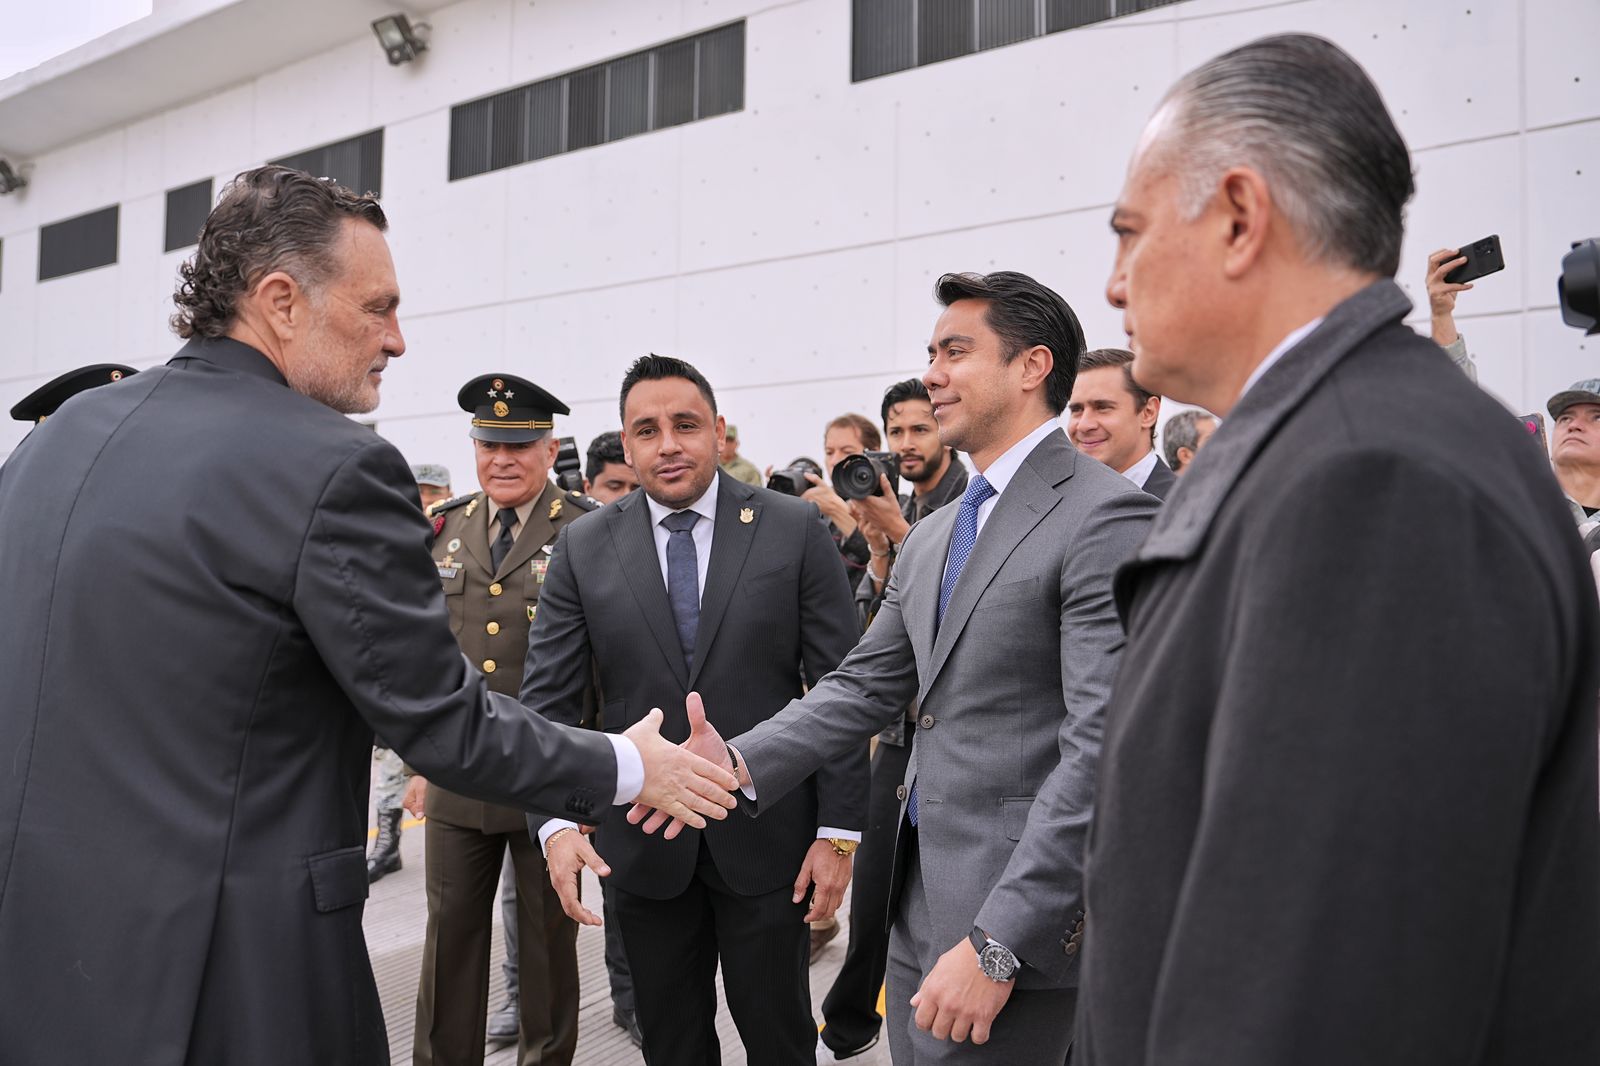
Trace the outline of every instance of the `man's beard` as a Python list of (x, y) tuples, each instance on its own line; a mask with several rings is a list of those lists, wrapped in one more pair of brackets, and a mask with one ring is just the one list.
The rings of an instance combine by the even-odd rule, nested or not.
[(321, 342), (327, 336), (321, 316), (314, 325), (307, 359), (303, 360), (286, 375), (290, 387), (342, 414), (365, 414), (375, 409), (379, 402), (378, 389), (366, 380), (373, 365), (368, 361), (358, 374), (351, 374), (346, 369), (354, 357), (351, 353), (338, 350)]
[(921, 484), (934, 479), (943, 472), (943, 459), (948, 453), (942, 446), (933, 457), (923, 460), (919, 474), (914, 475), (902, 469), (900, 475), (905, 481), (915, 484)]

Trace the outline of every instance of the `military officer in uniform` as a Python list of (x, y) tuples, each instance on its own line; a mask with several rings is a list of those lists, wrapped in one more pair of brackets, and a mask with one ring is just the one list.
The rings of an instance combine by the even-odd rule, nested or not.
[[(578, 982), (575, 923), (564, 915), (521, 811), (473, 800), (414, 780), (411, 787), (424, 789), (428, 917), (415, 1031), (414, 1062), (420, 1066), (480, 1065), (484, 1056), (493, 903), (503, 858), (509, 848), (517, 879), (520, 987), (520, 1064), (571, 1064), (577, 1040)], [(492, 690), (514, 695), (519, 691), (529, 628), (558, 531), (599, 504), (583, 494), (563, 491), (548, 478), (559, 445), (552, 431), (554, 415), (568, 415), (568, 407), (533, 383), (509, 374), (491, 374), (468, 381), (457, 396), (460, 406), (470, 414), (480, 491), (435, 505), (433, 552), (454, 632), (466, 657), (483, 671)]]

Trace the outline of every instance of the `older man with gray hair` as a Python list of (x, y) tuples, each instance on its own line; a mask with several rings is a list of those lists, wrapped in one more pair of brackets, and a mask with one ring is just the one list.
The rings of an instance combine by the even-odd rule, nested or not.
[(473, 797), (593, 822), (613, 803), (652, 793), (703, 818), (725, 816), (734, 779), (659, 737), (660, 711), (620, 736), (559, 727), (487, 687), (453, 638), (413, 478), (395, 447), (344, 415), (373, 410), (387, 364), (406, 350), (396, 317), (400, 296), (377, 201), (297, 171), (269, 166), (246, 172), (226, 187), (181, 275), (175, 328), (188, 342), (171, 362), (80, 396), (26, 439), (0, 469), (0, 529), (30, 550), (0, 553), (0, 750), (6, 754), (0, 805), (0, 1042), (6, 1062), (389, 1063), (386, 1032), (362, 931), (369, 754), (375, 732), (426, 776)]
[(1162, 450), (1167, 463), (1175, 475), (1182, 475), (1192, 461), (1199, 450), (1215, 430), (1217, 422), (1214, 416), (1203, 410), (1192, 408), (1174, 414), (1162, 428)]
[(1376, 88), (1350, 56), (1319, 37), (1265, 37), (1203, 64), (1171, 89), (1141, 138), (1112, 218), (1119, 246), (1107, 296), (1121, 311), (1144, 386), (1224, 419), (1115, 586), (1128, 637), (1106, 721), (1088, 887), (1076, 1065), (1097, 1066), (1592, 1065), (1600, 1060), (1600, 835), (1595, 822), (1598, 609), (1586, 561), (1550, 469), (1521, 426), (1404, 322), (1410, 304), (1394, 281), (1412, 184), (1410, 156)]

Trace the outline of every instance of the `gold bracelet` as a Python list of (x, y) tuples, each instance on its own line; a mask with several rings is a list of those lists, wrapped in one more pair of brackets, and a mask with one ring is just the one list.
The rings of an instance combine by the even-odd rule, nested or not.
[(564, 833), (569, 832), (578, 832), (577, 829), (571, 826), (564, 826), (553, 833), (545, 840), (545, 849), (546, 855), (555, 840)]

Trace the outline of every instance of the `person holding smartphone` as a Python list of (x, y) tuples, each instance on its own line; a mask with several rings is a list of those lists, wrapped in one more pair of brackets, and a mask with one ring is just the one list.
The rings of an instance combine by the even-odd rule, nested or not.
[(1431, 336), (1474, 383), (1479, 379), (1475, 362), (1454, 322), (1454, 312), (1457, 293), (1473, 289), (1472, 283), (1456, 283), (1445, 280), (1448, 274), (1468, 261), (1457, 248), (1444, 248), (1429, 254), (1426, 285), (1431, 315)]

